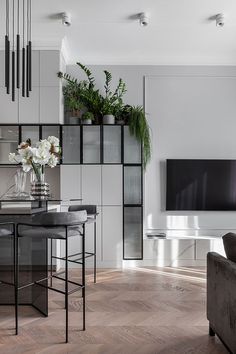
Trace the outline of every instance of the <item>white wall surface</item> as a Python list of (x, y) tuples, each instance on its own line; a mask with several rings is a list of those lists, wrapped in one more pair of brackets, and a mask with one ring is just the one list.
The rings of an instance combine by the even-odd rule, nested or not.
[[(169, 158), (201, 158), (236, 159), (236, 67), (212, 66), (132, 66), (90, 66), (99, 86), (103, 88), (104, 78), (102, 71), (106, 69), (112, 73), (114, 85), (121, 76), (126, 83), (128, 90), (125, 101), (130, 104), (145, 104), (148, 120), (152, 131), (153, 151), (152, 160), (147, 169), (145, 177), (145, 229), (150, 231), (172, 229), (177, 229), (181, 234), (194, 235), (200, 234), (219, 235), (228, 229), (236, 229), (236, 218), (235, 212), (165, 212), (165, 160)], [(75, 65), (67, 67), (67, 72), (80, 78), (85, 78), (78, 67)], [(193, 228), (200, 229), (196, 232)]]

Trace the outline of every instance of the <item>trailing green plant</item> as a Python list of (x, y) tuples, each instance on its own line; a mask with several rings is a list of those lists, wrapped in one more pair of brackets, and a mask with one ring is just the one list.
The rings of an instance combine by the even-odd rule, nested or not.
[(88, 119), (92, 121), (94, 120), (94, 114), (91, 112), (88, 111), (84, 113), (81, 118), (83, 120), (87, 120)]
[(131, 135), (136, 137), (136, 139), (140, 142), (142, 147), (143, 161), (144, 169), (146, 169), (146, 167), (151, 158), (151, 141), (150, 130), (143, 107), (141, 106), (133, 106), (129, 108), (129, 116), (128, 120), (129, 124), (129, 130)]

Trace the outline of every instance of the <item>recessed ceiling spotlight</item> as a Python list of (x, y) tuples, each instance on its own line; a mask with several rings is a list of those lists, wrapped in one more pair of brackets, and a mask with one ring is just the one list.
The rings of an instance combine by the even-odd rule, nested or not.
[(149, 23), (149, 17), (147, 13), (142, 12), (142, 13), (139, 14), (139, 19), (140, 25), (144, 27), (148, 25)]
[(220, 13), (222, 14), (218, 14), (215, 16), (216, 24), (217, 27), (223, 27), (225, 23), (225, 19), (224, 14)]
[(66, 12), (64, 12), (61, 14), (62, 24), (65, 26), (70, 26), (71, 24), (71, 14)]

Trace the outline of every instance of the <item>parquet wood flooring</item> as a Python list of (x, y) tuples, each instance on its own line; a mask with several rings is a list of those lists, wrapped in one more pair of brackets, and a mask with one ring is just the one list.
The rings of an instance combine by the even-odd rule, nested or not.
[[(64, 300), (63, 296), (57, 293), (50, 292), (49, 303), (49, 316), (46, 318), (30, 307), (20, 307), (20, 332), (18, 336), (14, 336), (14, 311), (12, 307), (6, 306), (0, 306), (0, 354), (126, 354), (226, 354), (227, 352), (217, 337), (208, 337), (208, 323), (205, 312), (206, 302), (206, 293), (205, 270), (201, 268), (167, 268), (149, 267), (120, 270), (98, 270), (97, 284), (93, 284), (92, 274), (87, 276), (86, 332), (81, 331), (81, 300), (78, 292), (70, 295), (69, 308), (70, 312), (69, 317), (70, 328), (69, 333), (69, 344), (64, 344), (65, 328), (65, 311), (63, 310)], [(71, 279), (76, 280), (78, 272), (77, 270), (70, 270)]]

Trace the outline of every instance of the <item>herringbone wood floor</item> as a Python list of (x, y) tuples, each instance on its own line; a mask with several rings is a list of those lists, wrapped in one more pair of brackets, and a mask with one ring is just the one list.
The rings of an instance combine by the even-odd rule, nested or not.
[[(87, 275), (87, 303), (86, 308), (87, 328), (85, 332), (81, 331), (81, 303), (77, 293), (70, 295), (70, 318), (69, 344), (64, 344), (64, 332), (65, 316), (63, 296), (55, 292), (50, 292), (49, 318), (41, 317), (35, 310), (29, 307), (20, 307), (20, 332), (18, 336), (14, 335), (13, 307), (0, 306), (0, 353), (5, 354), (11, 353), (34, 354), (63, 354), (67, 353), (92, 354), (202, 354), (223, 354), (228, 353), (217, 338), (209, 338), (208, 333), (208, 324), (205, 313), (205, 273), (204, 269), (186, 268), (137, 268), (122, 270), (99, 270), (97, 284), (93, 284), (91, 275)], [(74, 281), (77, 276), (77, 271), (73, 270), (70, 274)]]

